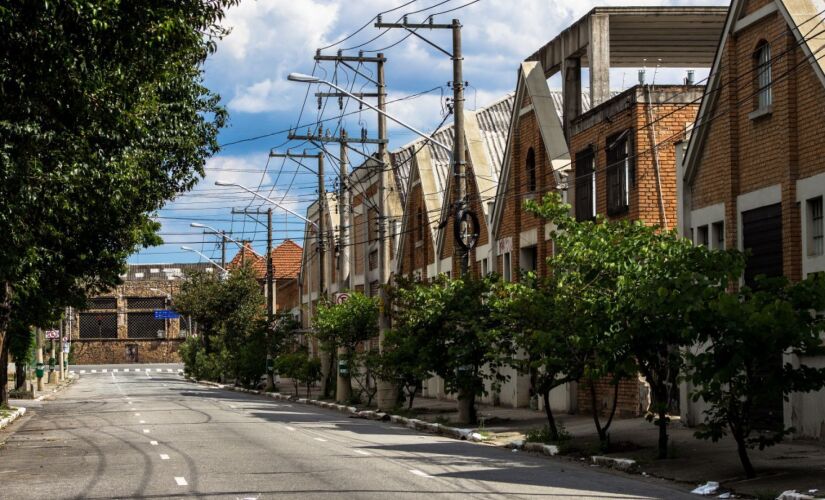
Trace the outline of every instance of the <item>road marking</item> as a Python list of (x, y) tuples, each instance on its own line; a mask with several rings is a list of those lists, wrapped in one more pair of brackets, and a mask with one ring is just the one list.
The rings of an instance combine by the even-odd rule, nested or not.
[(157, 372), (162, 372), (162, 369), (161, 368), (157, 368), (156, 371)]
[(80, 370), (80, 374), (85, 374), (86, 372), (86, 370)]
[(128, 372), (131, 370), (127, 368), (126, 369), (125, 367), (124, 372)]
[(174, 370), (170, 369), (165, 370), (168, 372), (166, 373), (172, 373), (172, 371)]
[(234, 405), (230, 405), (228, 406), (232, 409), (234, 409), (237, 407)]
[(146, 367), (145, 372), (147, 372), (147, 373), (151, 371), (151, 368), (147, 368)]
[(187, 486), (188, 484), (185, 478), (183, 477), (176, 477), (174, 478), (178, 486)]
[(111, 371), (115, 373), (119, 372), (119, 369), (114, 369)]
[(137, 416), (140, 416), (140, 413), (136, 413), (133, 415)]
[(134, 403), (132, 401), (128, 401), (126, 402), (130, 405)]
[(163, 460), (169, 460), (169, 455), (165, 454), (160, 454), (160, 459)]
[(143, 433), (146, 434), (147, 434), (151, 431), (148, 429), (143, 429)]
[(140, 420), (139, 422), (140, 424), (144, 424), (147, 423), (143, 420)]
[(372, 455), (371, 454), (371, 453), (361, 450), (357, 449), (353, 450), (353, 451), (361, 455), (368, 456)]
[(409, 471), (411, 472), (411, 473), (418, 476), (427, 478), (431, 478), (433, 477), (421, 471), (416, 469), (413, 469)]
[(286, 426), (286, 429), (290, 431), (295, 431), (296, 429), (294, 427)]
[(323, 442), (327, 442), (327, 440), (323, 438), (317, 437), (315, 438), (313, 438), (317, 441)]
[(150, 445), (154, 446), (158, 446), (158, 442), (153, 440), (154, 441), (150, 441)]
[(108, 369), (102, 369), (101, 372), (103, 373), (107, 373), (108, 371)]

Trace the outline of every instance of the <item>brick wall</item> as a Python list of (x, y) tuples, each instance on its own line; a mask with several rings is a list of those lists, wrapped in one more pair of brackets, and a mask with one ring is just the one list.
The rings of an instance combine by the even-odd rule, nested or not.
[[(634, 417), (643, 414), (640, 393), (641, 381), (633, 379), (624, 379), (619, 382), (617, 397), (618, 401), (616, 411), (616, 417)], [(615, 390), (609, 379), (605, 378), (596, 381), (596, 405), (602, 415), (607, 415), (611, 409)], [(590, 387), (588, 382), (580, 381), (577, 389), (578, 411), (583, 414), (590, 414), (592, 410)]]
[[(421, 270), (421, 280), (427, 280), (427, 266), (435, 262), (435, 255), (433, 247), (431, 232), (434, 229), (429, 226), (430, 215), (424, 202), (424, 195), (421, 182), (412, 186), (408, 195), (407, 209), (404, 214), (406, 233), (404, 237), (404, 246), (399, 257), (401, 261), (401, 274), (406, 277), (413, 277), (415, 270)], [(419, 238), (418, 225), (419, 221), (418, 213), (423, 213), (424, 226), (422, 238)]]

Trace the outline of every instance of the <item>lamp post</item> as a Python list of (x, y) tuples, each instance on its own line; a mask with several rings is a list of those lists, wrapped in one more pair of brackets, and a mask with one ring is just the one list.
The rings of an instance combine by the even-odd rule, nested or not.
[(207, 256), (201, 252), (193, 248), (183, 245), (180, 248), (183, 250), (192, 252), (197, 254), (222, 271), (224, 278), (228, 274), (228, 270), (221, 266)]

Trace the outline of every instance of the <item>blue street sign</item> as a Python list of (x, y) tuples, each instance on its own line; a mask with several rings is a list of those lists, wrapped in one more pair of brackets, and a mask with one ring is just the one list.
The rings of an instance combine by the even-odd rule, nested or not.
[(154, 310), (154, 319), (176, 319), (180, 318), (180, 314), (175, 311), (171, 310)]

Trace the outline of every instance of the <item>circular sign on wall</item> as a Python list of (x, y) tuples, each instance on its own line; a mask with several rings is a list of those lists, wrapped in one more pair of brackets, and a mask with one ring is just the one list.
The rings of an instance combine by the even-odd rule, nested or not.
[(337, 293), (335, 299), (335, 304), (341, 304), (348, 300), (350, 296), (349, 295), (348, 293)]

